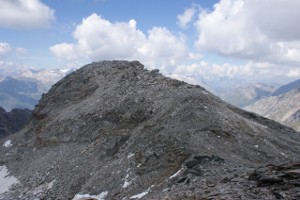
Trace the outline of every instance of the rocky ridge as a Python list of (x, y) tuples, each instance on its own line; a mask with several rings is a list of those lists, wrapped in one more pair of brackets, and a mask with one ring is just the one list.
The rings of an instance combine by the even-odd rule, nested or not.
[(269, 162), (274, 166), (280, 166), (284, 163), (300, 163), (300, 135), (293, 130), (276, 122), (242, 110), (226, 103), (199, 86), (189, 84), (162, 76), (157, 70), (147, 71), (140, 62), (114, 61), (104, 61), (87, 65), (67, 76), (52, 87), (36, 107), (28, 125), (17, 134), (9, 137), (13, 146), (0, 148), (0, 162), (19, 180), (10, 190), (1, 194), (0, 199), (107, 199), (248, 199), (273, 199), (277, 198), (294, 199), (299, 198), (299, 165), (295, 165), (287, 170), (280, 171), (283, 177), (292, 170), (297, 170), (292, 178), (282, 178), (281, 184), (288, 182), (285, 188), (277, 187), (278, 182), (270, 181), (267, 185), (261, 184), (262, 177), (272, 178), (274, 172), (267, 169)]

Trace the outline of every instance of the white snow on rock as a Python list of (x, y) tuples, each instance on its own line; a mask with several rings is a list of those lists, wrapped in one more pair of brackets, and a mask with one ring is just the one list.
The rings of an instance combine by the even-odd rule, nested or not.
[(0, 166), (0, 194), (4, 193), (4, 192), (8, 191), (13, 184), (19, 183), (18, 179), (17, 178), (13, 176), (9, 176), (9, 174), (8, 170), (6, 166)]
[(105, 200), (106, 196), (108, 195), (108, 191), (105, 191), (103, 192), (98, 195), (81, 194), (76, 194), (72, 200), (83, 200), (87, 198), (93, 198), (97, 200)]
[(129, 176), (129, 174), (127, 174), (125, 178), (125, 179), (124, 183), (122, 187), (124, 188), (128, 187), (131, 183), (132, 182), (128, 180)]
[(135, 155), (132, 153), (130, 153), (127, 157), (128, 159), (132, 157), (133, 156)]
[(182, 170), (181, 168), (180, 170), (179, 170), (174, 174), (171, 176), (170, 175), (170, 179), (171, 179), (177, 176)]
[(3, 146), (4, 147), (11, 147), (12, 145), (11, 140), (7, 140), (7, 142), (6, 140)]
[(149, 193), (152, 187), (154, 187), (154, 185), (153, 185), (145, 191), (135, 195), (131, 196), (130, 199), (139, 199), (143, 197)]

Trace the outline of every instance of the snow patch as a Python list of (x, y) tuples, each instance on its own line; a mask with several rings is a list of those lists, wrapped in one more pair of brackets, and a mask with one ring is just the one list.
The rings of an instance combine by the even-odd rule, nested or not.
[(253, 145), (256, 147), (254, 148), (258, 148), (260, 146), (256, 145)]
[(71, 69), (60, 69), (59, 71), (66, 74), (67, 73), (71, 71)]
[(0, 166), (0, 194), (4, 193), (4, 192), (8, 191), (13, 184), (19, 183), (18, 179), (17, 178), (13, 176), (9, 176), (9, 174), (8, 170), (6, 166)]
[(154, 187), (154, 185), (153, 185), (145, 191), (135, 195), (131, 196), (130, 199), (139, 199), (143, 197), (149, 193), (152, 187)]
[(105, 200), (105, 198), (108, 194), (108, 191), (105, 191), (103, 192), (98, 195), (81, 194), (76, 194), (72, 200), (84, 200), (86, 198), (92, 198), (98, 200)]
[(47, 184), (47, 189), (51, 189), (56, 181), (55, 178), (54, 180)]
[(11, 140), (7, 140), (7, 142), (6, 140), (3, 146), (4, 147), (11, 147), (12, 145)]
[(134, 156), (133, 152), (132, 154), (131, 152), (127, 157), (128, 159)]
[(170, 175), (170, 179), (171, 179), (177, 176), (182, 170), (181, 168), (180, 170), (179, 170), (174, 174), (171, 176)]
[(122, 187), (124, 188), (128, 187), (131, 183), (132, 182), (128, 180), (129, 176), (129, 174), (127, 174), (125, 178), (125, 179), (124, 183)]

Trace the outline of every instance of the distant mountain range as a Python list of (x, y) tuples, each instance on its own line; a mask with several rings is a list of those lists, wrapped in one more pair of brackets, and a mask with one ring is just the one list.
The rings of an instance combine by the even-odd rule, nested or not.
[(300, 132), (300, 79), (285, 85), (279, 88), (271, 94), (272, 96), (262, 99), (244, 108), (247, 110), (282, 123), (291, 127)]
[(254, 83), (256, 84), (251, 84), (244, 86), (238, 86), (228, 90), (220, 93), (219, 96), (224, 100), (232, 104), (242, 108), (253, 103), (258, 100), (269, 96), (275, 91), (276, 87), (276, 86), (264, 84), (265, 83)]
[(3, 72), (0, 83), (0, 106), (7, 111), (9, 111), (15, 108), (24, 108), (33, 109), (38, 102), (42, 94), (47, 92), (54, 83), (55, 83), (73, 70), (62, 70), (58, 69), (50, 70), (40, 69), (42, 70), (24, 69), (18, 69), (14, 71), (5, 71), (2, 69)]

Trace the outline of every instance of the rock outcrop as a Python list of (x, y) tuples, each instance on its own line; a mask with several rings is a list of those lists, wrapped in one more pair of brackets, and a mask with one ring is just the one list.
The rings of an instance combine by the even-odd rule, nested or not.
[(298, 189), (291, 182), (279, 195), (273, 192), (271, 187), (263, 187), (259, 183), (266, 170), (255, 175), (256, 170), (269, 164), (278, 166), (282, 163), (300, 162), (300, 135), (292, 129), (270, 120), (229, 105), (199, 86), (192, 85), (163, 76), (157, 70), (147, 71), (140, 62), (114, 61), (104, 61), (87, 65), (62, 79), (44, 96), (33, 112), (33, 116), (25, 128), (16, 135), (9, 136), (12, 146), (0, 148), (0, 161), (19, 182), (9, 190), (1, 194), (0, 199), (96, 199), (228, 199), (272, 199), (283, 196), (289, 199), (297, 198)]
[(12, 111), (8, 112), (7, 112), (2, 108), (0, 106), (0, 139), (1, 139), (11, 134), (15, 133), (24, 127), (25, 124), (31, 115), (31, 111), (27, 109), (13, 109)]

